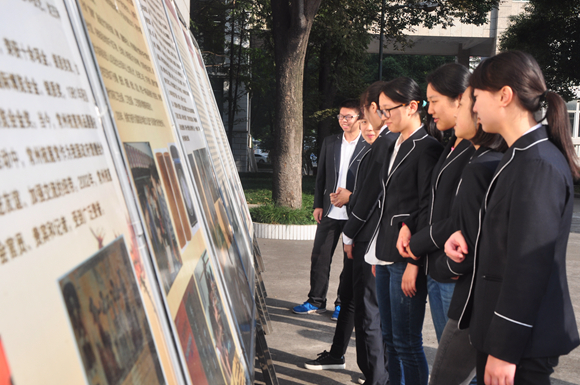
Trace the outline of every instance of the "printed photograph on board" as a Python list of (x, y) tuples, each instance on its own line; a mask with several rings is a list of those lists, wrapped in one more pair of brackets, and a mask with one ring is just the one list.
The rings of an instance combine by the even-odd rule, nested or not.
[[(198, 291), (193, 277), (191, 277), (180, 306), (184, 308), (188, 320), (189, 328), (185, 327), (185, 323), (181, 321), (184, 313), (178, 314), (179, 323), (182, 327), (177, 327), (177, 330), (182, 348), (185, 344), (186, 348), (191, 342), (195, 342), (207, 383), (211, 385), (223, 385), (228, 384), (225, 380), (221, 367), (220, 362), (212, 336), (212, 332), (206, 320)], [(194, 368), (193, 372), (190, 368), (190, 378), (194, 384), (199, 370)], [(189, 338), (192, 333), (194, 337), (194, 341)], [(188, 352), (185, 348), (183, 352)], [(176, 324), (178, 323), (176, 318)]]
[(209, 385), (205, 372), (204, 365), (192, 330), (187, 313), (184, 302), (181, 302), (174, 321), (178, 336), (179, 334), (180, 343), (185, 359), (187, 368), (191, 379), (193, 383), (201, 385)]
[(225, 203), (222, 207), (222, 216), (227, 217), (232, 229), (232, 242), (235, 253), (239, 258), (243, 269), (246, 274), (247, 280), (251, 291), (253, 291), (253, 285), (249, 284), (254, 281), (252, 275), (253, 273), (253, 259), (249, 249), (243, 246), (245, 241), (242, 238), (242, 234), (246, 232), (239, 223), (238, 218), (235, 212), (231, 198), (226, 194), (222, 194), (222, 199)]
[(240, 258), (239, 248), (234, 241), (234, 236), (225, 207), (222, 201), (215, 176), (212, 170), (208, 151), (204, 148), (195, 151), (188, 156), (194, 176), (195, 182), (199, 189), (202, 206), (210, 228), (210, 234), (216, 247), (217, 260), (229, 295), (234, 317), (246, 352), (251, 352), (253, 344), (253, 325), (252, 321), (253, 313), (253, 292), (250, 288), (244, 265)]
[(209, 161), (206, 149), (201, 149), (193, 152), (193, 154), (188, 154), (188, 158), (201, 201), (202, 206), (212, 239), (217, 249), (224, 251), (229, 247), (229, 242), (232, 236), (230, 230), (229, 225), (224, 225), (220, 222), (216, 208), (222, 205), (219, 201), (220, 196), (217, 187), (215, 179), (212, 178), (212, 174), (208, 174), (207, 165)]
[(175, 145), (170, 145), (170, 151), (171, 155), (174, 165), (177, 176), (178, 185), (179, 185), (183, 198), (186, 208), (191, 228), (197, 224), (197, 218), (195, 213), (193, 204), (193, 200), (186, 182), (186, 180), (182, 162), (177, 149)]
[(209, 198), (210, 197), (212, 202), (216, 202), (220, 196), (218, 187), (218, 183), (214, 173), (212, 169), (212, 164), (208, 152), (206, 148), (200, 148), (200, 149), (193, 151), (194, 163), (198, 170), (201, 179), (206, 181), (206, 185), (204, 185), (204, 190)]
[(149, 143), (145, 142), (128, 142), (124, 145), (131, 172), (138, 196), (149, 238), (152, 244), (157, 267), (161, 276), (165, 293), (169, 291), (182, 265), (182, 261), (179, 248), (169, 212), (169, 206), (165, 199), (162, 189), (160, 179)]
[(155, 151), (155, 156), (159, 169), (163, 186), (168, 198), (169, 208), (174, 221), (176, 233), (180, 248), (184, 249), (187, 243), (191, 240), (192, 236), (191, 229), (186, 218), (186, 211), (185, 206), (181, 192), (177, 182), (177, 176), (169, 153), (164, 149), (159, 149)]
[(94, 384), (122, 385), (139, 383), (146, 384), (165, 384), (164, 378), (156, 349), (140, 296), (123, 236), (119, 237), (74, 270), (59, 280), (61, 290), (88, 382)]
[(204, 307), (206, 316), (212, 329), (212, 333), (220, 362), (228, 383), (229, 383), (232, 373), (232, 368), (235, 351), (235, 347), (232, 334), (224, 310), (224, 305), (218, 289), (214, 274), (209, 260), (207, 252), (204, 252), (195, 269), (195, 277), (198, 284), (200, 296)]
[[(253, 282), (253, 277), (248, 277), (252, 272), (252, 257), (244, 247), (240, 247), (238, 243), (243, 240), (236, 239), (235, 234), (241, 234), (242, 228), (234, 212), (233, 204), (229, 196), (221, 193), (218, 184), (207, 149), (201, 148), (188, 155), (196, 184), (199, 188), (204, 211), (209, 212), (209, 217), (212, 218), (210, 228), (215, 241), (222, 249), (226, 250), (232, 246), (238, 256), (246, 275), (248, 282)], [(214, 204), (210, 205), (213, 200)], [(249, 289), (252, 291), (253, 287)]]

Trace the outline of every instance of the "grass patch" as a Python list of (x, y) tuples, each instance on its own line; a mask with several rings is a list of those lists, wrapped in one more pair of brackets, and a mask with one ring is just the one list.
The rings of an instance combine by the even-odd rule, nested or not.
[(314, 176), (304, 176), (302, 183), (302, 209), (291, 209), (284, 207), (276, 206), (272, 199), (272, 173), (262, 172), (256, 173), (239, 173), (247, 203), (252, 204), (259, 204), (260, 206), (249, 209), (252, 220), (259, 223), (280, 224), (288, 224), (305, 225), (316, 224), (312, 214), (313, 209), (315, 178)]
[(247, 204), (266, 204), (273, 203), (272, 198), (272, 173), (262, 172), (255, 173), (239, 173)]
[(285, 207), (278, 206), (274, 204), (267, 204), (250, 209), (250, 214), (253, 221), (259, 223), (295, 225), (306, 225), (317, 224), (313, 218), (312, 213), (313, 210), (310, 208), (292, 209)]

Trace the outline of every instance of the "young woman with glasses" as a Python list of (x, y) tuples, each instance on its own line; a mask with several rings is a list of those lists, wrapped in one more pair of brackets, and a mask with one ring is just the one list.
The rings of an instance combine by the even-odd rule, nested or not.
[(377, 300), (375, 277), (369, 264), (365, 262), (365, 252), (379, 220), (380, 210), (377, 210), (383, 189), (381, 177), (385, 161), (390, 158), (390, 150), (399, 135), (389, 131), (378, 113), (380, 93), (385, 82), (375, 82), (361, 96), (361, 108), (364, 112), (365, 123), (361, 123), (361, 132), (368, 133), (370, 142), (370, 137), (374, 137), (370, 151), (361, 158), (357, 173), (354, 191), (349, 202), (349, 218), (343, 230), (343, 240), (345, 252), (353, 264), (353, 277), (352, 284), (354, 303), (354, 320), (356, 336), (357, 362), (366, 379), (364, 384), (375, 385), (384, 385), (387, 381), (388, 375), (385, 363), (385, 352), (382, 338), (380, 317)]
[(397, 250), (396, 243), (401, 226), (407, 226), (414, 233), (426, 225), (425, 221), (432, 170), (443, 149), (440, 143), (426, 132), (421, 119), (422, 97), (420, 89), (416, 82), (410, 78), (400, 77), (385, 84), (379, 97), (379, 109), (390, 131), (399, 134), (397, 141), (391, 145), (392, 149), (383, 169), (383, 195), (379, 205), (380, 219), (365, 255), (365, 261), (374, 266), (383, 340), (387, 348), (390, 383), (396, 385), (403, 383), (407, 385), (426, 385), (428, 380), (428, 367), (422, 344), (422, 330), (427, 292), (425, 274), (418, 261), (402, 257)]

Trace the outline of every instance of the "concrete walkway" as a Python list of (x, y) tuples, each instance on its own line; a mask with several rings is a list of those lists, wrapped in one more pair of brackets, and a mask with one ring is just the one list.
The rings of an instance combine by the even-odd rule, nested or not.
[[(330, 349), (336, 323), (330, 319), (342, 264), (341, 244), (337, 248), (332, 267), (328, 303), (329, 312), (318, 315), (296, 315), (289, 309), (306, 301), (309, 288), (309, 272), (312, 241), (287, 241), (260, 239), (259, 243), (267, 271), (263, 275), (268, 294), (267, 303), (273, 325), (274, 332), (266, 336), (274, 363), (280, 385), (309, 384), (324, 385), (355, 384), (360, 374), (356, 362), (354, 333), (345, 357), (347, 366), (346, 370), (310, 371), (303, 367), (303, 362), (316, 358), (318, 353)], [(570, 288), (578, 325), (580, 325), (580, 199), (576, 198), (573, 228), (569, 241), (567, 267)], [(553, 376), (552, 385), (580, 385), (580, 349), (576, 349), (569, 355), (562, 358)], [(437, 344), (429, 309), (427, 310), (423, 332), (425, 350), (429, 365), (433, 365)], [(256, 384), (263, 384), (260, 370), (256, 368)]]

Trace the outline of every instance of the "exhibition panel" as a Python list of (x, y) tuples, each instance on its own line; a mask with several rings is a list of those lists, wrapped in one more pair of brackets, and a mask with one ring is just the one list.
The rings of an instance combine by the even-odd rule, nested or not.
[(256, 333), (255, 280), (253, 230), (243, 192), (199, 49), (171, 0), (24, 0), (11, 3), (0, 18), (0, 171), (3, 180), (0, 207), (0, 384), (47, 384), (78, 383), (101, 384), (252, 384)]

